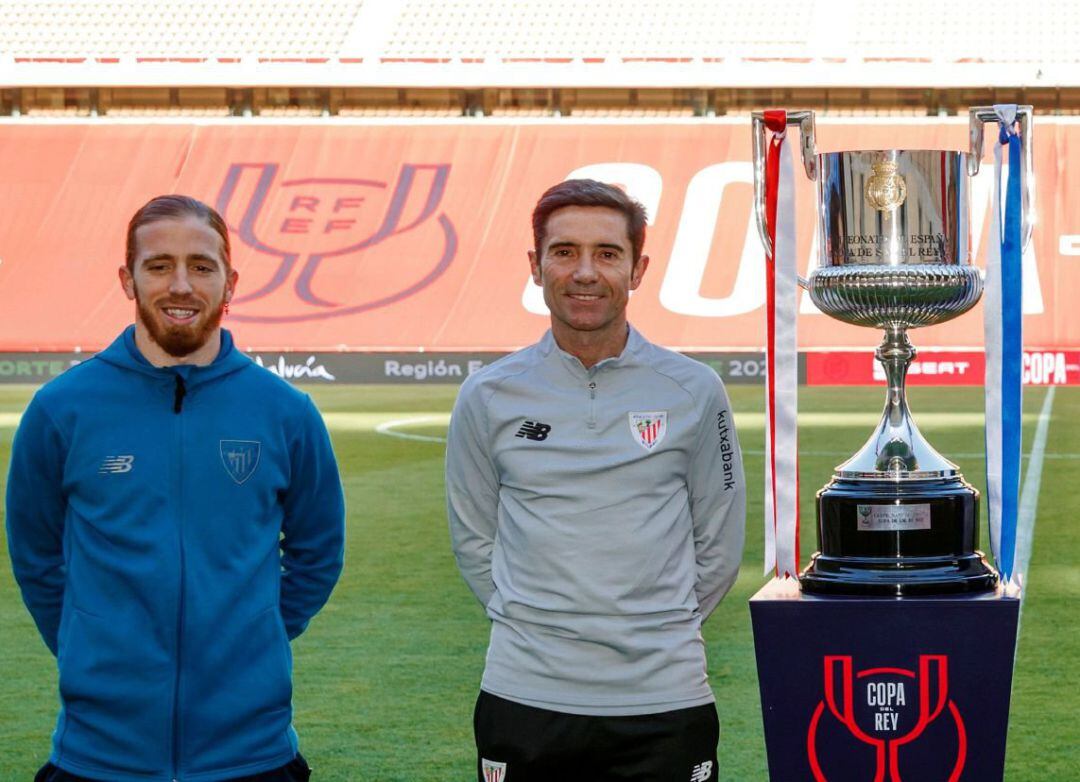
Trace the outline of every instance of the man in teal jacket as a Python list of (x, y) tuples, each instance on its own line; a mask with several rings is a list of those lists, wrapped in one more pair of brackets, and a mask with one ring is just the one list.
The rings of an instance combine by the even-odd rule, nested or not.
[(38, 782), (220, 782), (290, 782), (310, 776), (291, 726), (291, 640), (300, 634), (328, 598), (343, 565), (344, 497), (328, 433), (310, 399), (240, 353), (219, 323), (236, 286), (226, 227), (216, 211), (183, 195), (153, 199), (135, 214), (128, 228), (126, 264), (119, 270), (123, 290), (136, 304), (136, 320), (107, 349), (39, 389), (23, 416), (14, 442), (7, 494), (7, 532), (13, 568), (25, 602), (48, 648), (57, 656), (61, 705), (50, 761), (37, 775)]

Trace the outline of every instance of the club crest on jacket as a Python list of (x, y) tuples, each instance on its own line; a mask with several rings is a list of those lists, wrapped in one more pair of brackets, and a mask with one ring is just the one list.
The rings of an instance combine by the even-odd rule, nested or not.
[(220, 454), (224, 468), (233, 481), (239, 485), (247, 481), (256, 470), (259, 462), (261, 445), (259, 441), (237, 440), (221, 440), (219, 444)]
[(667, 428), (667, 411), (654, 411), (652, 412), (632, 412), (628, 413), (629, 426), (632, 434), (637, 442), (647, 451), (653, 450), (664, 438)]

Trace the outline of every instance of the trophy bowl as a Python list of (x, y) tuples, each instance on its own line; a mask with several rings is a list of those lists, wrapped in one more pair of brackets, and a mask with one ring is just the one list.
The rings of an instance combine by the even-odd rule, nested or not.
[(928, 264), (915, 266), (874, 266), (820, 267), (811, 274), (809, 288), (812, 300), (823, 313), (849, 324), (885, 329), (892, 325), (912, 328), (945, 322), (969, 310), (980, 299), (983, 282), (979, 270), (973, 267), (941, 264)]
[[(818, 265), (802, 283), (821, 312), (842, 322), (884, 330), (884, 337), (875, 354), (886, 372), (886, 405), (877, 428), (859, 451), (835, 468), (831, 481), (816, 494), (819, 550), (799, 578), (803, 591), (824, 594), (901, 596), (993, 590), (998, 578), (978, 550), (979, 493), (964, 479), (957, 466), (937, 452), (920, 433), (908, 409), (905, 391), (906, 370), (917, 353), (906, 335), (909, 329), (944, 323), (969, 311), (978, 301), (984, 288), (981, 273), (973, 264), (969, 224), (970, 177), (977, 173), (982, 147), (982, 124), (994, 111), (982, 108), (971, 111), (971, 153), (942, 150), (875, 150), (816, 153), (813, 112), (787, 112), (785, 122), (801, 127), (803, 164), (809, 177), (816, 181), (820, 236)], [(765, 219), (764, 174), (764, 114), (754, 113), (755, 208), (762, 239), (772, 254)], [(1027, 180), (1030, 187), (1030, 146), (1026, 147)], [(1025, 123), (1030, 121), (1030, 107), (1022, 107)]]
[(966, 156), (960, 152), (883, 150), (821, 154), (817, 156), (818, 190), (822, 244), (821, 260), (808, 281), (811, 298), (822, 312), (847, 323), (878, 328), (897, 327), (911, 328), (944, 322), (972, 308), (982, 293), (982, 277), (971, 264), (968, 226), (969, 196)]

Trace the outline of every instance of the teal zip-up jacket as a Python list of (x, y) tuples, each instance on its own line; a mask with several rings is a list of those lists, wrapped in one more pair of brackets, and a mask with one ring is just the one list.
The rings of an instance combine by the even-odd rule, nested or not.
[(328, 432), (310, 399), (239, 352), (224, 329), (220, 354), (210, 365), (155, 368), (140, 355), (130, 326), (109, 348), (40, 388), (25, 412), (15, 436), (7, 490), (7, 535), (13, 568), (25, 602), (48, 648), (57, 656), (61, 705), (50, 761), (73, 774), (119, 782), (210, 782), (257, 773), (287, 764), (297, 752), (297, 737), (291, 726), (291, 654), (289, 645), (327, 600), (343, 566), (344, 500)]

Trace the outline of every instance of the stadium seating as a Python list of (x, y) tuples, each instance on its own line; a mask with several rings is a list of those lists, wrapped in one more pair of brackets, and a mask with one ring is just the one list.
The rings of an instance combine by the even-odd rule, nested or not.
[(1080, 6), (1070, 0), (1042, 0), (1019, 4), (998, 0), (987, 2), (942, 2), (938, 0), (905, 0), (899, 3), (879, 3), (860, 0), (851, 26), (859, 33), (851, 42), (859, 56), (867, 61), (958, 63), (1080, 63), (1080, 49), (1076, 45), (1076, 33), (1080, 27)]
[(0, 51), (17, 59), (112, 58), (188, 59), (194, 63), (206, 58), (258, 57), (326, 57), (339, 55), (345, 36), (363, 3), (359, 2), (323, 2), (319, 0), (118, 0), (110, 3), (93, 0), (70, 0), (62, 2), (1, 2)]
[(788, 0), (763, 5), (749, 2), (722, 3), (711, 0), (668, 0), (662, 4), (643, 0), (545, 0), (445, 0), (406, 0), (395, 25), (381, 51), (381, 56), (417, 59), (499, 58), (511, 61), (550, 61), (603, 58), (671, 60), (722, 56), (737, 49), (747, 56), (806, 56), (814, 4)]
[(1040, 0), (1014, 12), (1008, 0), (913, 0), (885, 5), (874, 0), (777, 0), (768, 4), (747, 0), (588, 0), (302, 0), (6, 0), (0, 3), (0, 63), (198, 65), (209, 60), (302, 65), (353, 64), (568, 64), (723, 64), (779, 61), (792, 64), (873, 62), (978, 64), (983, 63), (1080, 63), (1080, 50), (1074, 44), (1080, 29), (1080, 8), (1070, 0)]
[[(631, 118), (737, 115), (765, 106), (794, 102), (836, 115), (954, 113), (965, 105), (1006, 100), (1038, 104), (1043, 112), (1080, 113), (1080, 5), (1071, 0), (1043, 0), (1015, 9), (1009, 0), (910, 0), (888, 4), (870, 0), (541, 0), (0, 0), (0, 115), (38, 117), (304, 117), (619, 116)], [(199, 87), (219, 89), (216, 95), (178, 95)], [(990, 83), (1010, 93), (990, 93)]]

